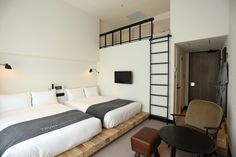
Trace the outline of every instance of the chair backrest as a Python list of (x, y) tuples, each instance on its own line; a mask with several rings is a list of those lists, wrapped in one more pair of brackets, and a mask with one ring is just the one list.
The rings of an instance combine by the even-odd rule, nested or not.
[[(205, 130), (204, 126), (205, 127), (219, 127), (219, 126), (221, 123), (222, 118), (223, 114), (222, 108), (218, 105), (216, 103), (202, 100), (194, 100), (190, 102), (186, 113), (185, 122), (188, 125), (198, 128), (202, 130)], [(208, 132), (213, 133), (217, 132), (217, 130), (211, 130)]]

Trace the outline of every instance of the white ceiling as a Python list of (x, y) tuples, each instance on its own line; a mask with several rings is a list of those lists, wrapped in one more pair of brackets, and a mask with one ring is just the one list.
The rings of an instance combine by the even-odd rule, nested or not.
[(139, 12), (145, 15), (145, 19), (151, 17), (161, 14), (170, 10), (170, 0), (63, 0), (66, 2), (74, 6), (75, 6), (93, 16), (97, 17), (103, 21), (115, 27), (119, 27), (135, 22), (128, 19), (127, 16), (131, 15), (131, 14)]
[(225, 44), (226, 38), (226, 36), (222, 36), (218, 37), (210, 38), (205, 39), (192, 41), (179, 43), (177, 45), (181, 47), (185, 50), (189, 52), (207, 51), (212, 50), (218, 50), (223, 48)]

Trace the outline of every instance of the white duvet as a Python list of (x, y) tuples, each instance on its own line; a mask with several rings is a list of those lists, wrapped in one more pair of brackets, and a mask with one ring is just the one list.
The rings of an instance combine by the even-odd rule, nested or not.
[[(103, 125), (106, 128), (112, 128), (125, 121), (134, 116), (141, 111), (141, 103), (135, 102), (129, 104), (124, 106), (108, 112), (105, 116), (104, 118)], [(92, 106), (92, 105), (101, 103), (109, 101), (116, 99), (116, 98), (107, 97), (101, 96), (95, 96), (93, 97), (83, 98), (79, 100), (75, 101), (67, 101), (66, 104), (67, 105), (82, 111), (85, 112), (87, 111), (88, 107)]]
[[(55, 156), (82, 143), (90, 139), (102, 131), (101, 127), (101, 123), (99, 119), (93, 117), (81, 121), (53, 131), (45, 134), (40, 135), (35, 137), (19, 143), (7, 149), (2, 156), (3, 157), (50, 157)], [(66, 106), (59, 104), (51, 104), (53, 105), (48, 105), (37, 107), (31, 107), (23, 109), (18, 110), (14, 110), (6, 112), (0, 112), (0, 131), (9, 126), (18, 123), (30, 120), (52, 115), (60, 113), (67, 111), (72, 110), (72, 109)]]

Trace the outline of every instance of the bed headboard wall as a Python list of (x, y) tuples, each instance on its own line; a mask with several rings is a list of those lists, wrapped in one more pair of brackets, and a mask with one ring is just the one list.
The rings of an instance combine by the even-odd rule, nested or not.
[(0, 62), (6, 62), (10, 63), (13, 69), (11, 70), (4, 69), (4, 67), (0, 67), (0, 94), (11, 93), (15, 93), (27, 91), (33, 91), (46, 90), (51, 88), (51, 84), (59, 85), (63, 85), (68, 88), (84, 86), (93, 86), (97, 84), (97, 75), (94, 73), (89, 73), (89, 67), (96, 67), (97, 62), (89, 61), (81, 61), (67, 60), (48, 58), (37, 57), (21, 55), (3, 54), (0, 53)]

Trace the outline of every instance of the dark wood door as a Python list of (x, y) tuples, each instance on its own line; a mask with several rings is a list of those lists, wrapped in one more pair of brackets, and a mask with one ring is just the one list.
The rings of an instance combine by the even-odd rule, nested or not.
[(197, 52), (195, 53), (190, 53), (189, 56), (189, 101), (196, 99), (200, 99), (205, 100), (216, 102), (216, 86), (219, 69), (219, 66), (220, 56), (219, 52)]

